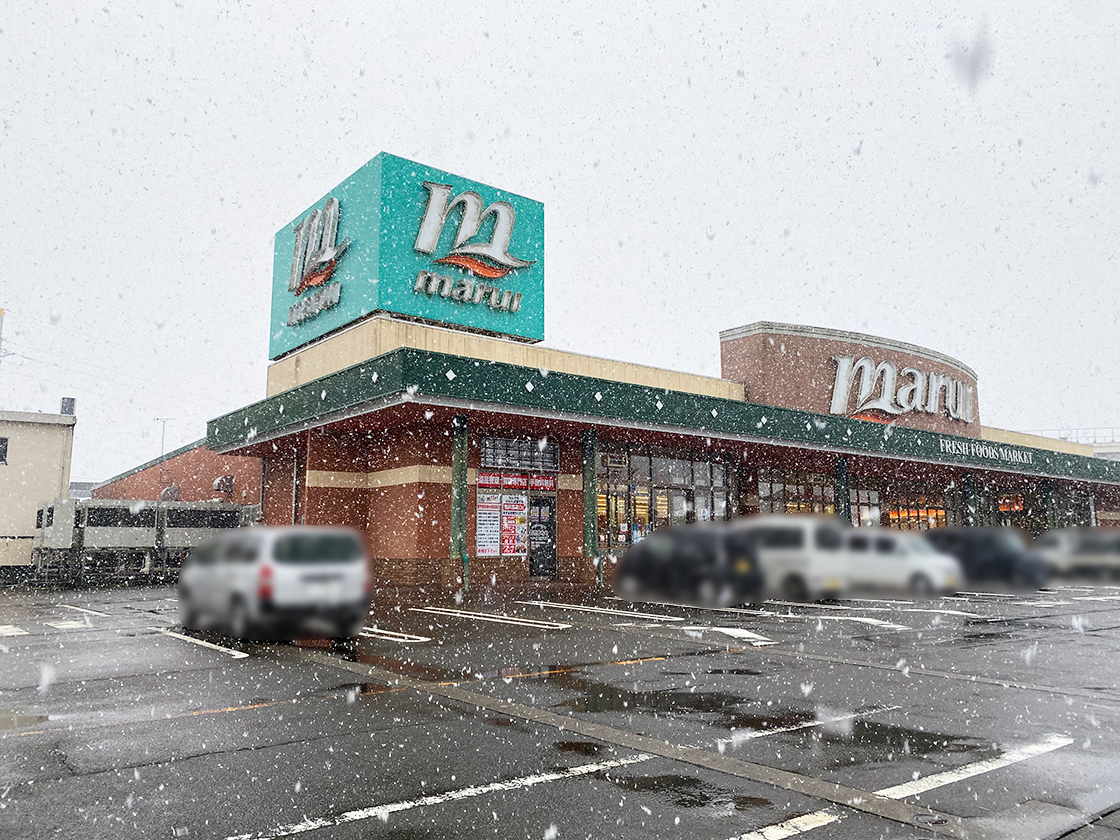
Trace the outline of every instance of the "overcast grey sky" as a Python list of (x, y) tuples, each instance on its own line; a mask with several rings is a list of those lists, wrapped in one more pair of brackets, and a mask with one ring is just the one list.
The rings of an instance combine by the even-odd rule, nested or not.
[(1109, 2), (883, 4), (879, 12), (848, 4), (508, 4), (110, 3), (5, 3), (0, 20), (0, 180), (0, 306), (7, 309), (0, 374), (0, 409), (55, 412), (63, 394), (79, 398), (73, 479), (101, 479), (159, 455), (161, 418), (167, 418), (167, 450), (204, 436), (206, 420), (264, 396), (273, 233), (382, 149), (536, 199), (546, 206), (546, 344), (551, 347), (718, 376), (718, 330), (764, 319), (868, 332), (928, 346), (959, 358), (977, 371), (983, 423), (1013, 429), (1120, 425), (1118, 247), (1120, 243), (1120, 5)]

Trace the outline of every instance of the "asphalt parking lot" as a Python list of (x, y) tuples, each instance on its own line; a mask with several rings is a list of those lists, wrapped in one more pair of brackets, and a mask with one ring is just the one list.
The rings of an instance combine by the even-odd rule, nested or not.
[(1120, 741), (1116, 725), (1120, 709), (1120, 587), (1093, 581), (1025, 595), (967, 594), (926, 602), (883, 599), (804, 604), (768, 602), (757, 609), (702, 609), (600, 598), (493, 598), (456, 605), (376, 606), (358, 646), (242, 644), (216, 632), (181, 633), (172, 589), (0, 594), (0, 837), (310, 837), (748, 838), (1079, 837), (1120, 837)]

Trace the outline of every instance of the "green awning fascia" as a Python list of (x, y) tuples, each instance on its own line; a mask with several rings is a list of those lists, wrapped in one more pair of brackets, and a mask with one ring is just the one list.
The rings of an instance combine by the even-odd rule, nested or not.
[(400, 348), (211, 420), (207, 427), (207, 447), (226, 451), (348, 414), (364, 406), (396, 399), (445, 400), (495, 406), (586, 417), (592, 422), (679, 428), (683, 434), (748, 437), (759, 442), (802, 446), (860, 454), (943, 463), (950, 466), (1000, 470), (1120, 485), (1120, 462), (808, 412), (413, 349)]

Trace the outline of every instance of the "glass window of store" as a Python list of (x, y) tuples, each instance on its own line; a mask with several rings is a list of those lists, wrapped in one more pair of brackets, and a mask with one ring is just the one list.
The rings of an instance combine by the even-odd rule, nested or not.
[(641, 447), (604, 448), (600, 453), (597, 466), (599, 491), (598, 500), (600, 549), (605, 552), (620, 550), (639, 541), (657, 528), (690, 522), (727, 519), (729, 514), (729, 470), (725, 463), (693, 453), (668, 451)]
[(828, 475), (790, 471), (773, 468), (760, 468), (759, 473), (759, 513), (835, 513), (834, 488), (832, 477)]

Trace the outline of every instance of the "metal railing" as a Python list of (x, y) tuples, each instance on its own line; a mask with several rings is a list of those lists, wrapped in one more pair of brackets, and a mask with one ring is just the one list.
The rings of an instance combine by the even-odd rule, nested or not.
[(1120, 425), (1111, 427), (1073, 428), (1032, 430), (1025, 432), (1029, 434), (1033, 434), (1081, 444), (1096, 444), (1120, 442)]

